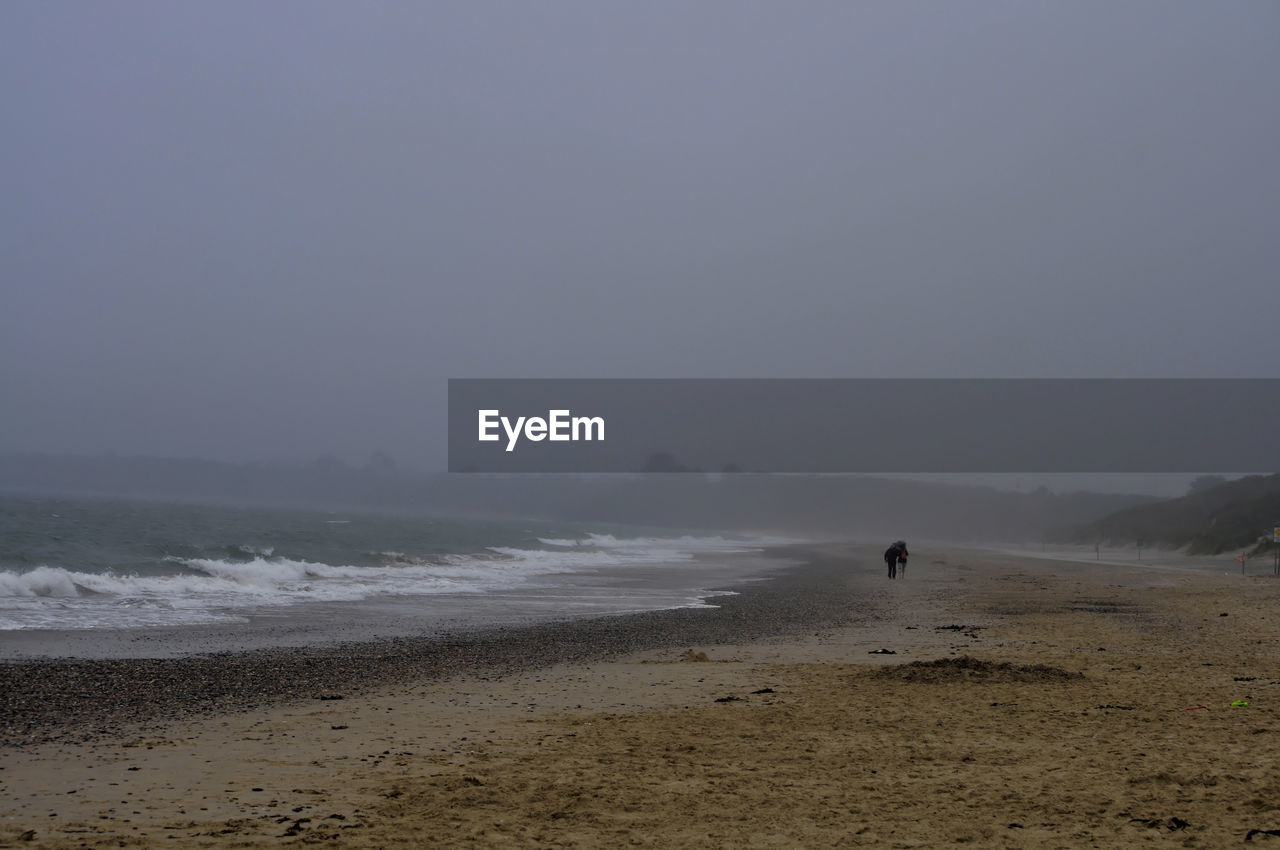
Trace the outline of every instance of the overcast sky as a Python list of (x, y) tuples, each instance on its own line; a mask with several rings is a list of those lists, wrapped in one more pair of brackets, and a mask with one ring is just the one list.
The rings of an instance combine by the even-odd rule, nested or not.
[(0, 410), (0, 450), (305, 459), (327, 451), (357, 462), (379, 449), (408, 464), (443, 465), (445, 381), (450, 377), (1275, 377), (1280, 359), (1280, 4), (1265, 2), (598, 2), (95, 2), (6, 0), (0, 6)]

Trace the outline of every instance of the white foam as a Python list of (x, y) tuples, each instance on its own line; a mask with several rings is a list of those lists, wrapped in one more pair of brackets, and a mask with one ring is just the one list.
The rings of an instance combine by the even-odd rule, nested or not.
[(270, 546), (259, 547), (247, 544), (244, 544), (233, 547), (234, 550), (246, 556), (259, 556), (270, 557), (274, 552), (274, 547)]
[(537, 538), (544, 545), (568, 548), (577, 547), (590, 547), (598, 549), (624, 549), (630, 551), (705, 551), (738, 552), (758, 551), (763, 547), (798, 542), (789, 538), (764, 535), (755, 535), (739, 537), (727, 537), (720, 535), (707, 536), (653, 537), (619, 538), (611, 534), (589, 533), (582, 538), (573, 539), (553, 538)]
[(0, 571), (0, 596), (25, 597), (74, 597), (79, 594), (75, 586), (75, 574), (62, 569), (42, 566), (26, 573), (18, 574)]
[[(236, 546), (248, 559), (194, 558), (164, 558), (181, 570), (161, 575), (90, 573), (44, 565), (23, 573), (0, 571), (0, 630), (43, 628), (76, 629), (136, 627), (242, 621), (252, 610), (318, 602), (354, 602), (374, 598), (517, 592), (530, 582), (561, 574), (613, 572), (632, 567), (687, 569), (699, 552), (751, 553), (782, 538), (704, 536), (620, 538), (609, 534), (589, 534), (579, 540), (546, 539), (539, 542), (552, 549), (493, 547), (481, 553), (420, 556), (399, 552), (383, 552), (384, 563), (370, 566), (336, 565), (273, 556), (271, 547)], [(695, 607), (707, 604), (697, 597), (687, 602)]]

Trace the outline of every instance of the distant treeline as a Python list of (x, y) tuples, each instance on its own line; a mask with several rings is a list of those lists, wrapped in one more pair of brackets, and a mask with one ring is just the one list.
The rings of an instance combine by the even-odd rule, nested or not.
[(1261, 538), (1280, 525), (1280, 474), (1265, 476), (1257, 475), (1211, 486), (1195, 486), (1183, 497), (1129, 508), (1088, 523), (1051, 532), (1047, 537), (1054, 542), (1101, 543), (1112, 545), (1133, 545), (1140, 540), (1150, 546), (1187, 549), (1191, 554), (1214, 554), (1254, 546), (1255, 551), (1269, 547)]
[(672, 527), (766, 530), (958, 540), (1038, 541), (1051, 529), (1089, 523), (1121, 509), (1152, 502), (1154, 497), (1088, 493), (1057, 494), (1043, 488), (1026, 494), (995, 489), (853, 476), (800, 476), (744, 474), (554, 475), (423, 474), (398, 469), (387, 461), (356, 468), (327, 459), (307, 465), (238, 464), (214, 461), (105, 456), (0, 455), (0, 490), (31, 493), (136, 498), (216, 504), (280, 506), (408, 512), (428, 514), (612, 522)]

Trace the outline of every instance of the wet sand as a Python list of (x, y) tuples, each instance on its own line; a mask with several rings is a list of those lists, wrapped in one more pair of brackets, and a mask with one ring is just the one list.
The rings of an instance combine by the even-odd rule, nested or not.
[[(971, 551), (916, 552), (905, 581), (887, 582), (874, 550), (815, 546), (808, 566), (721, 600), (722, 609), (665, 612), (460, 636), (450, 645), (425, 640), (215, 657), (210, 668), (178, 667), (133, 697), (128, 686), (161, 662), (75, 675), (74, 665), (7, 665), (4, 749), (0, 750), (0, 846), (254, 847), (299, 842), (335, 846), (871, 846), (1108, 847), (1152, 842), (1205, 847), (1279, 841), (1280, 769), (1275, 742), (1280, 728), (1280, 580), (1219, 570), (1091, 565)], [(51, 716), (39, 717), (42, 692)]]

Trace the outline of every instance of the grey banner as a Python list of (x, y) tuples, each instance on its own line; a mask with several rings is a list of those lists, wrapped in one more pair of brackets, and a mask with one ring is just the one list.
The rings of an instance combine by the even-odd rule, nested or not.
[(786, 473), (1153, 472), (1255, 472), (1280, 470), (1280, 379), (454, 379), (449, 381), (449, 469), (453, 472), (711, 472), (730, 471)]

